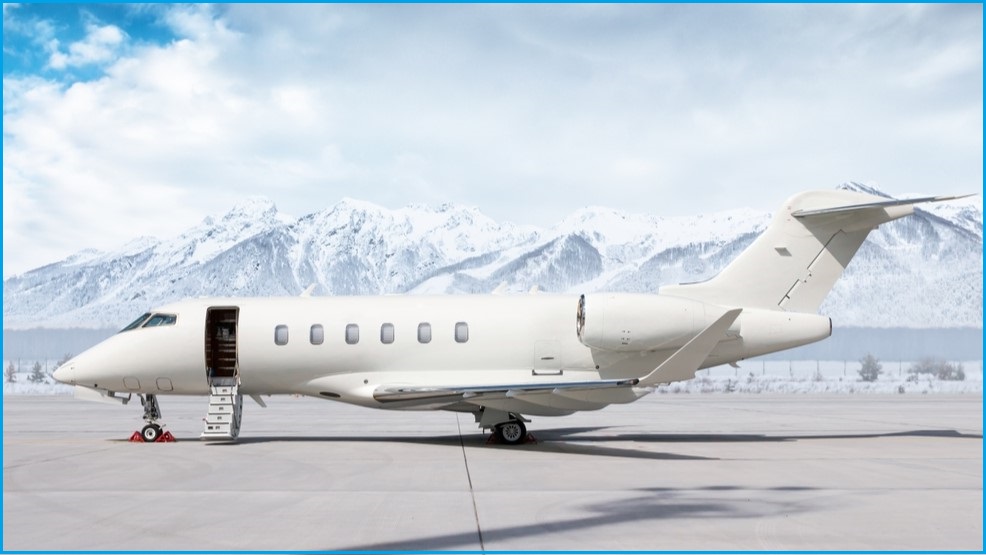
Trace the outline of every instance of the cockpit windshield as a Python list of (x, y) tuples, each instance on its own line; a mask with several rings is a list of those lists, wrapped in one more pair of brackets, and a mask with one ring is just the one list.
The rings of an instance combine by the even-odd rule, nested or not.
[(159, 314), (145, 313), (121, 330), (121, 332), (129, 331), (141, 327), (145, 328), (172, 325), (176, 324), (177, 316), (173, 314)]
[(176, 315), (168, 314), (155, 314), (141, 327), (152, 327), (170, 325), (174, 325), (177, 319)]
[(120, 331), (121, 332), (129, 331), (138, 327), (151, 316), (151, 313), (145, 313), (139, 317)]

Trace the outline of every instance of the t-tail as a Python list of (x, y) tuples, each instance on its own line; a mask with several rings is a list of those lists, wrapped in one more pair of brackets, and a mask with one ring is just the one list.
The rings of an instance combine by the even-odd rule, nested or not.
[(662, 295), (690, 298), (729, 307), (741, 307), (805, 313), (815, 313), (870, 232), (881, 224), (912, 214), (916, 204), (956, 199), (965, 196), (943, 196), (898, 200), (844, 190), (805, 191), (792, 197), (785, 202), (768, 227), (752, 244), (715, 277), (704, 282), (665, 286), (659, 290)]

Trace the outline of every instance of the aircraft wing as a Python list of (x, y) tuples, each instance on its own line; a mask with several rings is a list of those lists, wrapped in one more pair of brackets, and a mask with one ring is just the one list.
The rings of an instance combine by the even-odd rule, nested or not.
[(423, 404), (447, 403), (452, 404), (462, 401), (473, 402), (480, 401), (484, 398), (503, 398), (532, 393), (552, 393), (560, 391), (580, 391), (632, 387), (640, 383), (638, 378), (617, 380), (595, 380), (576, 382), (546, 383), (507, 384), (472, 386), (452, 386), (442, 387), (401, 385), (397, 386), (380, 386), (373, 393), (374, 399), (382, 403), (402, 401), (419, 401)]
[(403, 408), (427, 405), (432, 408), (447, 406), (462, 402), (481, 405), (484, 400), (519, 398), (529, 399), (533, 396), (544, 395), (564, 396), (578, 392), (591, 392), (638, 387), (645, 388), (664, 383), (690, 379), (722, 338), (743, 309), (733, 309), (727, 311), (651, 372), (642, 378), (616, 379), (605, 379), (574, 382), (505, 384), (462, 386), (440, 386), (382, 385), (373, 391), (373, 398), (381, 403)]

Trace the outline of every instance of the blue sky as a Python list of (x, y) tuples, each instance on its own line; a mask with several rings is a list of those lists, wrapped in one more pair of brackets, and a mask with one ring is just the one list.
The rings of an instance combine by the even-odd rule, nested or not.
[[(131, 54), (135, 45), (148, 44), (164, 45), (177, 37), (161, 20), (159, 7), (128, 4), (98, 4), (90, 5), (68, 4), (5, 4), (4, 37), (4, 77), (38, 75), (65, 83), (81, 80), (91, 80), (101, 77), (106, 65), (121, 56)], [(85, 45), (90, 47), (88, 51), (78, 49)], [(93, 32), (103, 28), (105, 33)], [(72, 50), (76, 44), (74, 57)]]
[(455, 202), (476, 206), (496, 219), (547, 226), (576, 209), (590, 204), (659, 215), (691, 214), (737, 207), (772, 209), (793, 192), (859, 180), (896, 194), (978, 192), (982, 187), (982, 5), (262, 5), (4, 4), (4, 277), (62, 258), (84, 248), (112, 249), (139, 235), (170, 236), (250, 195), (264, 195), (295, 217), (330, 206), (346, 195), (394, 208), (411, 203)]

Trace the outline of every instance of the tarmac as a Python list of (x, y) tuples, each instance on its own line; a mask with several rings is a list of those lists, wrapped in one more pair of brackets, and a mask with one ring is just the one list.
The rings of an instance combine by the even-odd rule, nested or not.
[(242, 435), (236, 444), (199, 442), (207, 398), (160, 398), (166, 428), (179, 438), (178, 443), (138, 444), (125, 441), (142, 423), (138, 400), (124, 407), (81, 401), (65, 396), (7, 396), (3, 398), (3, 546), (5, 550), (223, 550), (227, 551), (314, 550), (524, 550), (983, 550), (983, 395), (822, 395), (654, 394), (633, 404), (558, 418), (537, 418), (528, 426), (539, 442), (515, 447), (488, 444), (470, 415), (436, 412), (392, 412), (353, 407), (329, 401), (286, 396), (267, 398), (268, 409), (245, 398)]

